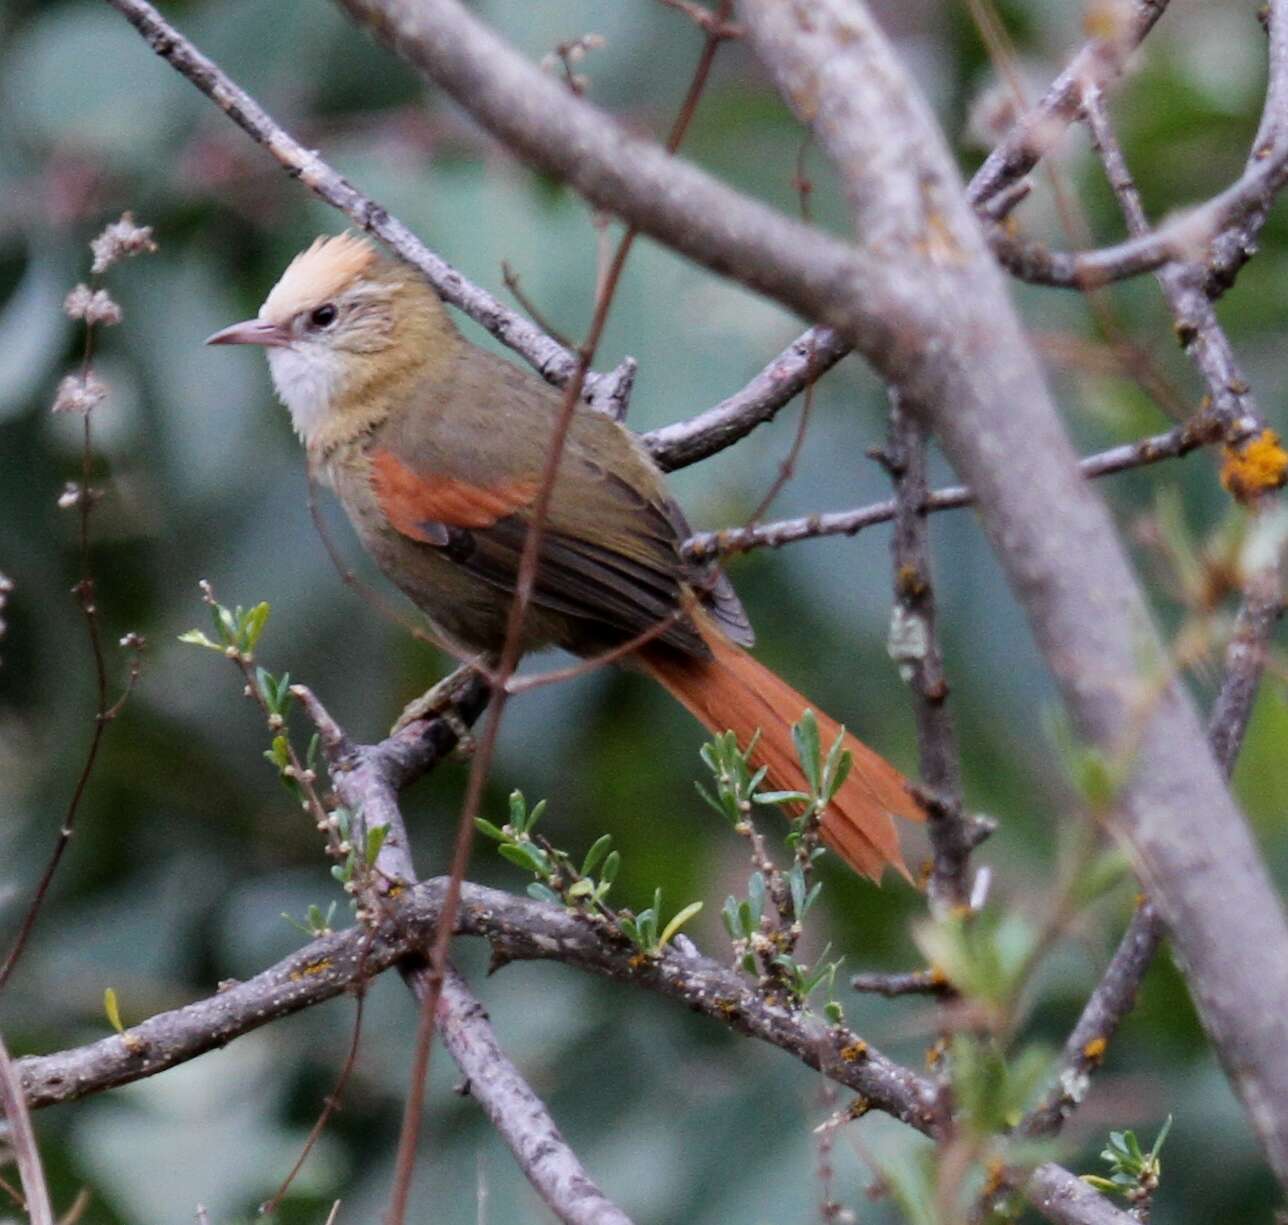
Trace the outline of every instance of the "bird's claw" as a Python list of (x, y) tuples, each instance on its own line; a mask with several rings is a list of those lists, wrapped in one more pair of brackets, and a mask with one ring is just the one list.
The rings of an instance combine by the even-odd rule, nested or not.
[(464, 723), (456, 712), (456, 704), (474, 672), (473, 666), (467, 664), (459, 667), (424, 693), (407, 704), (390, 730), (390, 736), (396, 735), (414, 722), (436, 718), (442, 718), (458, 736), (459, 745), (472, 740)]

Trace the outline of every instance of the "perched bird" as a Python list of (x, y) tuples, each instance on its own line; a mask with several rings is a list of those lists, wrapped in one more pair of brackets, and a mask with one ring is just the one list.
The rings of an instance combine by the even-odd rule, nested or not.
[[(337, 494), (367, 552), (448, 639), (481, 653), (500, 654), (521, 555), (562, 395), (535, 376), (463, 339), (433, 290), (415, 271), (383, 255), (371, 241), (349, 234), (319, 238), (289, 265), (255, 318), (211, 335), (207, 343), (263, 345), (275, 388), (306, 448), (311, 470)], [(654, 463), (631, 432), (604, 414), (579, 406), (572, 419), (542, 538), (534, 592), (524, 624), (524, 650), (556, 645), (586, 657), (629, 641), (670, 616), (671, 624), (626, 660), (651, 675), (713, 732), (732, 729), (744, 746), (760, 731), (756, 757), (778, 789), (803, 787), (790, 729), (809, 703), (745, 650), (754, 635), (732, 586), (714, 563), (689, 563), (680, 550), (689, 529)], [(821, 822), (825, 839), (855, 870), (877, 880), (888, 864), (905, 871), (892, 815), (918, 821), (924, 814), (896, 769), (850, 735), (854, 767)], [(837, 736), (835, 721), (818, 716), (825, 747)]]

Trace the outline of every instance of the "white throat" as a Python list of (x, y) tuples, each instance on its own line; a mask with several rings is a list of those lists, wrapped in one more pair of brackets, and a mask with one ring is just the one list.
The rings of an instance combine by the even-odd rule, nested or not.
[(272, 379), (278, 398), (289, 411), (295, 431), (307, 446), (330, 415), (332, 399), (339, 390), (343, 375), (343, 363), (337, 354), (319, 345), (293, 346), (266, 349)]

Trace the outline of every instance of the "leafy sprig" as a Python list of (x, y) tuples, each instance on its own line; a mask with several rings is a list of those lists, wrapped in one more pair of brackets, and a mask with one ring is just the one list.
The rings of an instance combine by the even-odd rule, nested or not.
[(1146, 1203), (1158, 1189), (1162, 1172), (1160, 1153), (1174, 1120), (1169, 1115), (1148, 1152), (1143, 1151), (1134, 1130), (1110, 1131), (1107, 1147), (1099, 1154), (1110, 1166), (1110, 1177), (1106, 1179), (1096, 1175), (1082, 1175), (1083, 1181), (1105, 1193), (1119, 1195), (1134, 1204)]
[(646, 957), (657, 957), (684, 924), (701, 910), (702, 902), (690, 903), (663, 925), (661, 918), (661, 889), (655, 891), (653, 905), (637, 914), (626, 909), (614, 910), (605, 901), (621, 867), (621, 855), (611, 847), (611, 834), (596, 839), (578, 866), (570, 855), (532, 831), (547, 808), (544, 799), (529, 809), (521, 791), (515, 790), (509, 798), (509, 820), (501, 827), (483, 818), (476, 818), (477, 830), (498, 843), (498, 854), (537, 878), (527, 886), (528, 895), (551, 904), (562, 905), (599, 920), (612, 923)]

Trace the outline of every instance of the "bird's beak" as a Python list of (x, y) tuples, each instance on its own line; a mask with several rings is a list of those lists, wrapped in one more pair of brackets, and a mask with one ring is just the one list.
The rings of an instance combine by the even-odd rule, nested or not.
[(251, 344), (267, 347), (284, 347), (290, 344), (290, 336), (284, 328), (260, 319), (253, 319), (234, 324), (219, 331), (207, 338), (206, 345)]

